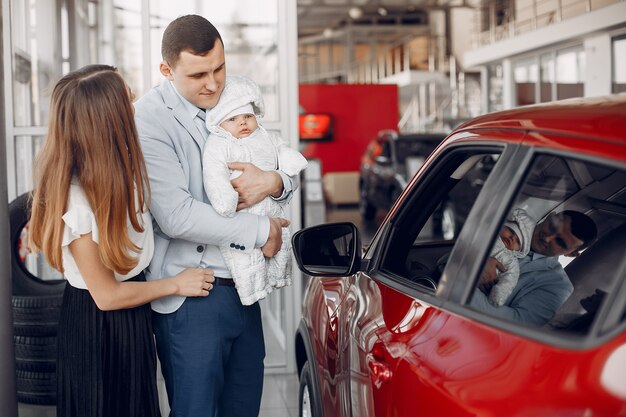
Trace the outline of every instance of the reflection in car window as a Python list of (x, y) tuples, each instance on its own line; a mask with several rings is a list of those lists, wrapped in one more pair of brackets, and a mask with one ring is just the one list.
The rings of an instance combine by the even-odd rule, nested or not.
[(445, 260), (452, 249), (456, 237), (462, 229), (463, 225), (487, 178), (497, 162), (499, 154), (491, 152), (470, 151), (457, 149), (441, 157), (438, 163), (426, 175), (426, 180), (420, 182), (423, 186), (408, 195), (407, 207), (394, 226), (394, 233), (381, 265), (382, 270), (392, 274), (408, 284), (421, 289), (436, 290)]
[[(543, 326), (547, 329), (585, 335), (591, 330), (597, 313), (606, 302), (607, 296), (625, 277), (616, 274), (623, 261), (623, 249), (626, 245), (626, 206), (623, 202), (626, 188), (626, 172), (602, 165), (563, 157), (542, 155), (535, 158), (506, 219), (502, 219), (498, 229), (501, 245), (507, 246), (505, 232), (515, 209), (523, 209), (534, 221), (528, 254), (516, 254), (519, 273), (501, 306), (494, 302), (493, 288), (508, 279), (505, 272), (494, 270), (494, 260), (499, 237), (495, 235), (490, 247), (494, 248), (487, 258), (470, 300), (470, 307), (494, 316), (526, 325)], [(490, 281), (491, 270), (497, 275), (496, 281)], [(583, 247), (568, 247), (573, 242)], [(567, 247), (567, 253), (559, 249)]]

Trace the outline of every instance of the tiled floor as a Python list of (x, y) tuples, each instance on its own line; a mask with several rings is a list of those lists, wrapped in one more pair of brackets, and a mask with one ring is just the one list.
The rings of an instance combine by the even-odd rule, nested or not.
[[(259, 417), (298, 417), (298, 395), (299, 383), (296, 374), (271, 374), (265, 376), (263, 393)], [(56, 414), (54, 406), (40, 406), (25, 404), (18, 404), (18, 413), (19, 417), (55, 417)]]
[(296, 374), (285, 374), (283, 375), (266, 375), (264, 382), (263, 396), (261, 403), (261, 410), (259, 417), (298, 417), (298, 401), (299, 383)]

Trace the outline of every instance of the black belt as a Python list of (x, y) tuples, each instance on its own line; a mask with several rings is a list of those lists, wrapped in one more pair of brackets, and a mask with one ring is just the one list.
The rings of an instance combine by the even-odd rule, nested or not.
[(224, 286), (235, 287), (235, 284), (233, 279), (224, 278), (218, 277), (214, 277), (215, 281), (214, 279), (213, 285), (216, 286)]

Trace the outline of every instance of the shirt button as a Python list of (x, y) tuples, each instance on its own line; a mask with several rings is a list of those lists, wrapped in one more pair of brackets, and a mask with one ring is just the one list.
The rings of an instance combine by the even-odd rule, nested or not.
[(245, 250), (245, 246), (242, 245), (240, 248), (241, 250)]
[(235, 244), (233, 243), (231, 243), (230, 246), (231, 248), (235, 248)]
[(237, 244), (233, 247), (236, 249), (240, 249), (241, 248), (240, 245)]
[(196, 247), (198, 253), (202, 253), (204, 249), (205, 248), (201, 245), (198, 245), (197, 248)]

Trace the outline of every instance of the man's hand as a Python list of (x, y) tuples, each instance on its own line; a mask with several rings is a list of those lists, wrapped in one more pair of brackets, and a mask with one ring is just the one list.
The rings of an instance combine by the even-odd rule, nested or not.
[(508, 269), (495, 258), (489, 257), (481, 275), (479, 283), (479, 289), (486, 294), (488, 294), (493, 286), (498, 282), (497, 278), (498, 272), (504, 272)]
[(283, 191), (283, 183), (279, 173), (272, 171), (264, 171), (250, 163), (233, 162), (228, 165), (229, 169), (242, 171), (241, 175), (230, 182), (239, 195), (237, 210), (249, 207), (259, 202), (268, 196), (280, 197)]
[(276, 255), (280, 249), (282, 245), (282, 227), (287, 227), (291, 223), (287, 220), (282, 218), (269, 218), (270, 222), (270, 230), (268, 239), (264, 246), (260, 247), (265, 257), (272, 257)]

